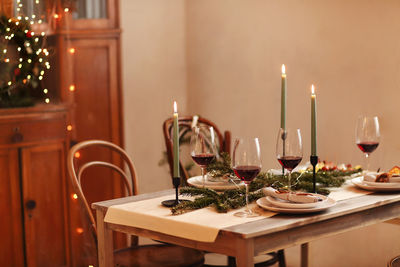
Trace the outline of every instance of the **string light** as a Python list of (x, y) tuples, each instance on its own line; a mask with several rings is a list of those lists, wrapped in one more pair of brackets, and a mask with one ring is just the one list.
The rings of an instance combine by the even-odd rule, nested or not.
[(46, 98), (45, 101), (46, 104), (49, 104), (50, 103), (50, 99), (48, 98)]
[(67, 131), (72, 131), (72, 125), (68, 125), (67, 127)]
[(45, 95), (46, 94), (48, 93), (48, 89), (44, 89), (43, 91)]
[(70, 48), (69, 50), (70, 54), (74, 54), (75, 52), (75, 48)]
[(76, 158), (80, 158), (81, 156), (80, 152), (78, 151), (79, 152), (75, 152), (74, 157)]
[(77, 194), (72, 194), (72, 199), (77, 200), (75, 199), (79, 199), (78, 198)]
[(69, 8), (65, 8), (64, 11), (64, 12), (68, 13), (66, 12), (69, 12)]
[(71, 92), (75, 91), (75, 85), (71, 85), (70, 84), (69, 89)]
[(78, 234), (82, 234), (84, 232), (83, 228), (78, 227), (77, 229), (76, 227), (76, 231)]

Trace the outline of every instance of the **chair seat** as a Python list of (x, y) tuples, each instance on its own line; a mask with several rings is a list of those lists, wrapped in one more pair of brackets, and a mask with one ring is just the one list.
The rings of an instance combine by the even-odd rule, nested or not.
[(188, 248), (171, 245), (158, 244), (156, 245), (144, 245), (142, 246), (125, 248), (120, 250), (114, 251), (114, 260), (115, 266), (124, 267), (142, 267), (165, 266), (183, 267), (186, 266), (202, 266), (204, 262), (204, 253), (200, 251)]

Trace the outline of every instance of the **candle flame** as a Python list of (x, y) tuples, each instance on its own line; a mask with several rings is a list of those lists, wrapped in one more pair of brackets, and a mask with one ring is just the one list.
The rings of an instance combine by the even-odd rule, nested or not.
[(177, 104), (175, 100), (174, 103), (174, 113), (177, 113)]
[(285, 66), (286, 65), (282, 64), (282, 74), (285, 74)]
[(312, 83), (311, 90), (312, 95), (315, 95), (315, 89), (313, 84)]

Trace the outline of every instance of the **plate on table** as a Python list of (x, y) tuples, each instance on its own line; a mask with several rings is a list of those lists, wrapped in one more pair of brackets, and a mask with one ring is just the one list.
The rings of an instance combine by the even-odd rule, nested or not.
[(275, 206), (283, 208), (296, 209), (306, 209), (313, 208), (317, 207), (321, 205), (326, 201), (328, 200), (328, 197), (322, 195), (316, 194), (314, 195), (317, 195), (323, 200), (321, 201), (309, 203), (297, 203), (290, 201), (280, 199), (272, 196), (268, 196), (266, 197), (268, 202), (269, 202)]
[(313, 213), (325, 210), (336, 205), (336, 201), (331, 198), (328, 197), (318, 205), (314, 207), (310, 208), (282, 208), (284, 207), (275, 206), (273, 203), (269, 202), (267, 197), (264, 197), (259, 199), (255, 202), (262, 208), (271, 211), (281, 213), (294, 214), (298, 214)]
[(358, 177), (351, 180), (354, 185), (363, 189), (373, 191), (400, 191), (400, 183), (380, 183), (364, 181), (362, 177)]
[[(228, 182), (223, 182), (219, 181), (215, 182), (207, 180), (207, 175), (205, 178), (205, 187), (210, 189), (217, 190), (222, 190), (237, 189), (237, 186), (241, 187), (244, 186), (244, 182), (242, 180), (239, 184), (235, 185), (234, 183)], [(188, 179), (187, 182), (190, 185), (195, 187), (202, 188), (203, 187), (203, 183), (202, 176), (196, 176)]]

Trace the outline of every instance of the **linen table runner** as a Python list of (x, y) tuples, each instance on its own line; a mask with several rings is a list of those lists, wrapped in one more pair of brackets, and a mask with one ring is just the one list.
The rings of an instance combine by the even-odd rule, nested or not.
[[(192, 211), (179, 215), (172, 215), (170, 209), (162, 206), (161, 201), (168, 199), (174, 199), (175, 195), (168, 195), (156, 198), (116, 205), (109, 207), (104, 220), (105, 222), (119, 224), (155, 231), (166, 234), (183, 238), (204, 242), (214, 242), (218, 234), (219, 230), (227, 227), (246, 223), (274, 216), (276, 213), (260, 209), (256, 209), (262, 216), (251, 218), (243, 218), (232, 215), (236, 212), (245, 208), (229, 211), (228, 213), (217, 213), (214, 208), (210, 207)], [(338, 201), (358, 197), (372, 192), (359, 189), (351, 185), (346, 185), (341, 188), (336, 189), (328, 196)], [(254, 208), (256, 204), (251, 204), (250, 207)]]

